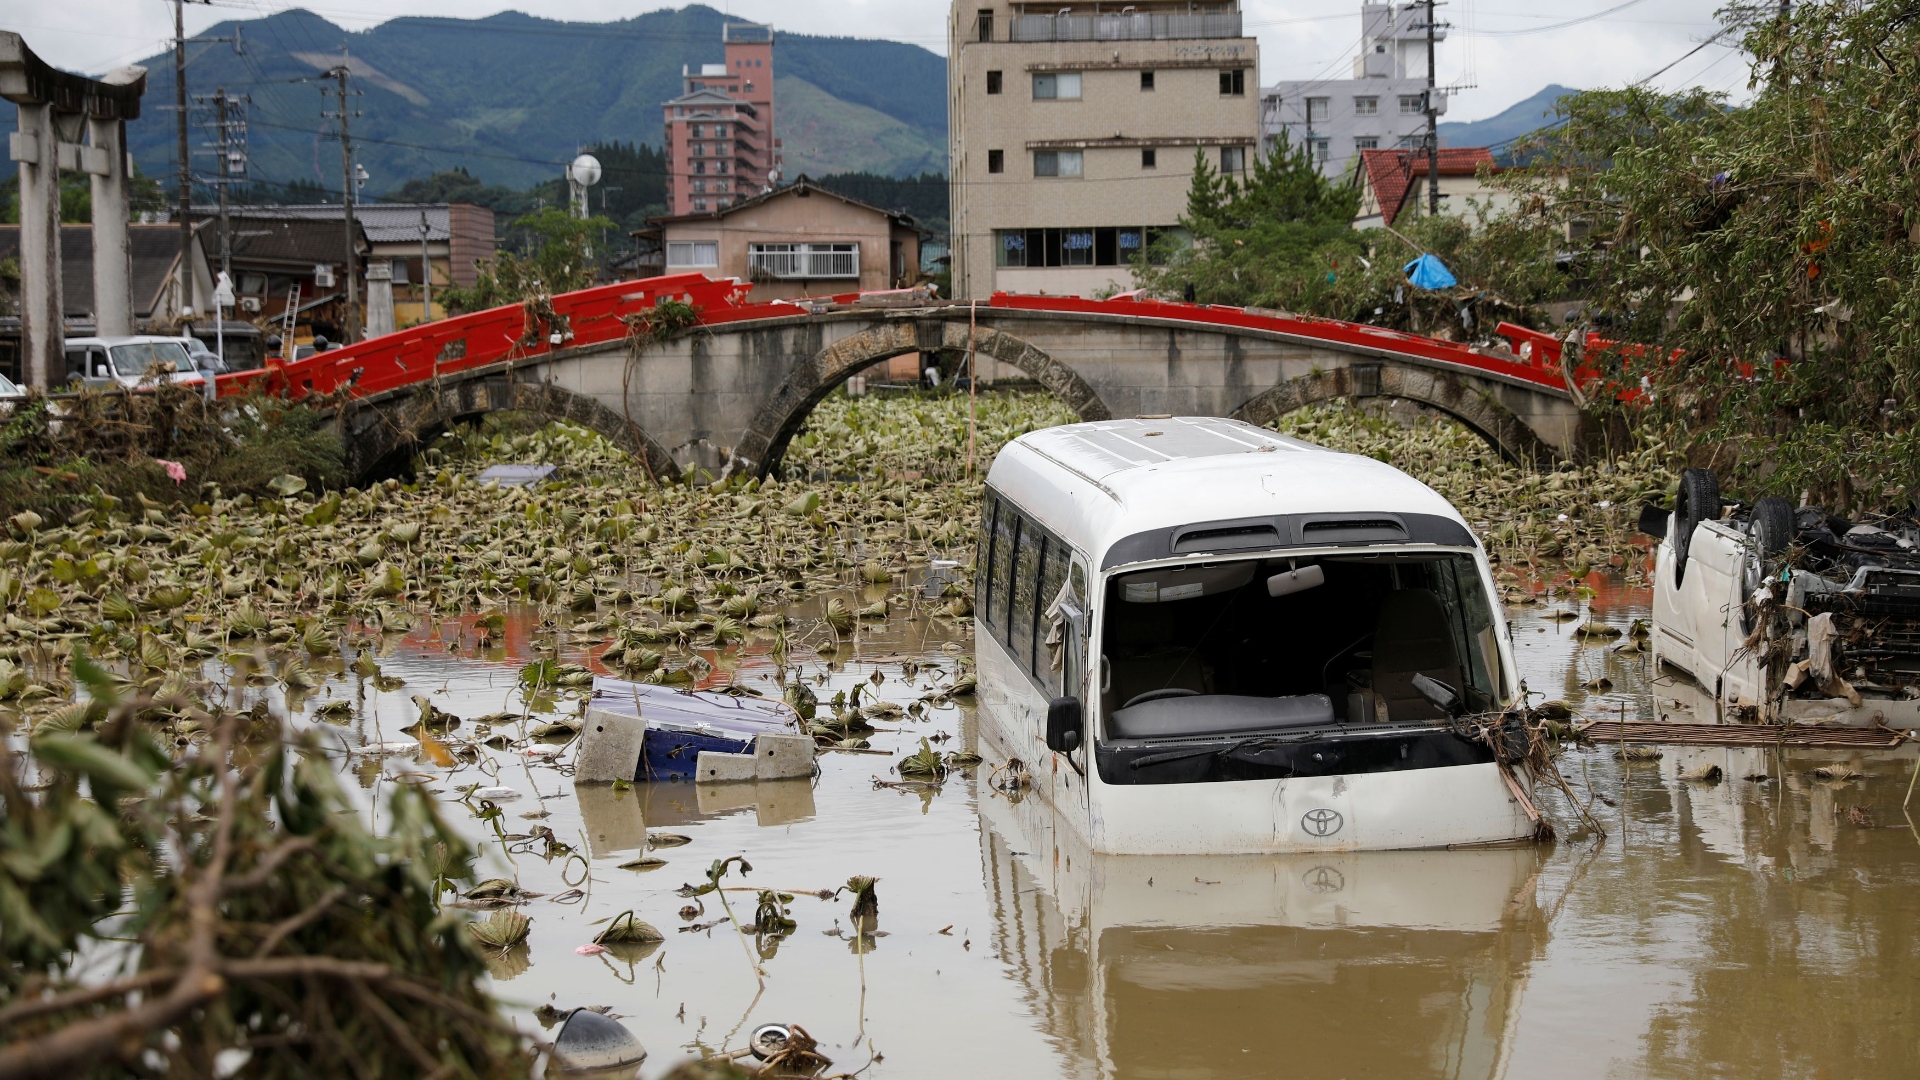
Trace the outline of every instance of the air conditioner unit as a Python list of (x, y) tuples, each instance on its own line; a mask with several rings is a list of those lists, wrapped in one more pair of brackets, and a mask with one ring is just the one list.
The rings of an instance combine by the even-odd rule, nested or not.
[(251, 313), (258, 313), (261, 309), (261, 298), (248, 296), (239, 298), (239, 306), (243, 311)]

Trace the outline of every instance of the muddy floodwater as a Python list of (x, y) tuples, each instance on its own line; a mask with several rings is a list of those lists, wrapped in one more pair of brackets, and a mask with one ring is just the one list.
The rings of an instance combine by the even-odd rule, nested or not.
[[(647, 1045), (647, 1078), (691, 1055), (738, 1050), (756, 1024), (799, 1023), (841, 1070), (869, 1077), (1913, 1077), (1920, 1068), (1920, 836), (1902, 810), (1915, 753), (1665, 747), (1658, 760), (1621, 762), (1610, 747), (1569, 752), (1560, 767), (1611, 833), (1604, 841), (1576, 834), (1564, 803), (1547, 803), (1564, 836), (1554, 845), (1486, 850), (1231, 858), (1097, 857), (1075, 845), (1036, 799), (1004, 795), (989, 782), (999, 761), (978, 739), (970, 698), (878, 725), (873, 754), (824, 753), (815, 780), (729, 785), (576, 786), (565, 769), (576, 748), (556, 741), (557, 759), (492, 748), (454, 770), (356, 747), (407, 740), (415, 693), (462, 717), (522, 710), (515, 676), (538, 655), (589, 663), (598, 642), (541, 629), (532, 615), (509, 621), (505, 647), (476, 648), (466, 621), (429, 623), (381, 642), (384, 691), (349, 673), (300, 699), (307, 716), (332, 699), (356, 702), (352, 718), (332, 724), (342, 769), (376, 815), (388, 784), (423, 783), (444, 794), (449, 819), (483, 851), (482, 876), (510, 877), (532, 893), (530, 940), (492, 961), (496, 991), (526, 1030), (539, 1030), (544, 1007), (607, 1006)], [(1648, 676), (1645, 657), (1581, 643), (1553, 606), (1623, 627), (1646, 614), (1646, 596), (1595, 577), (1598, 595), (1510, 609), (1518, 658), (1530, 689), (1590, 716), (1685, 719), (1686, 689)], [(863, 682), (870, 698), (911, 703), (972, 651), (950, 620), (894, 619), (822, 660), (801, 643), (787, 657), (823, 700)], [(716, 896), (680, 897), (715, 860), (740, 855), (753, 867), (723, 884), (787, 890), (796, 930), (778, 940), (737, 934)], [(978, 749), (987, 760), (929, 792), (875, 786), (925, 736), (937, 750)], [(716, 659), (718, 680), (779, 694), (769, 641), (755, 637)], [(630, 910), (665, 933), (664, 944), (578, 953), (611, 920)], [(879, 932), (856, 936), (847, 896), (816, 898), (856, 874), (878, 877)], [(754, 918), (752, 891), (721, 893), (743, 924)], [(473, 784), (514, 791), (485, 802), (461, 792)], [(1708, 763), (1722, 766), (1718, 783), (1682, 779)], [(649, 854), (663, 865), (624, 868)]]

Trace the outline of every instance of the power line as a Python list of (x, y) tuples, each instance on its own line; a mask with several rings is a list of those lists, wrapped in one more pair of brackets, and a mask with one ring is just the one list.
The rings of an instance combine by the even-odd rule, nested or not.
[(1625, 0), (1625, 2), (1599, 12), (1548, 25), (1509, 30), (1481, 30), (1474, 33), (1487, 36), (1522, 36), (1556, 31), (1604, 18), (1644, 2), (1646, 0)]

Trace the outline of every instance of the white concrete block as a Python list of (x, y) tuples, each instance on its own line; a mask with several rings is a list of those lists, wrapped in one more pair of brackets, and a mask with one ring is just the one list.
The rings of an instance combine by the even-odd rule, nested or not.
[(785, 779), (813, 776), (816, 751), (814, 740), (808, 735), (779, 735), (763, 734), (756, 737), (754, 752), (756, 765), (755, 776), (760, 779)]
[(701, 783), (716, 782), (751, 781), (755, 779), (756, 757), (752, 754), (725, 754), (703, 750), (698, 756), (696, 767), (696, 781)]
[(586, 713), (575, 775), (576, 783), (611, 783), (617, 780), (633, 782), (636, 778), (643, 749), (645, 722), (641, 717), (590, 708)]

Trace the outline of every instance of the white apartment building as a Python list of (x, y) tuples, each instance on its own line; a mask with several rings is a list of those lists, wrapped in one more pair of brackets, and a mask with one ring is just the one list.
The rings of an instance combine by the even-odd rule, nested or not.
[(953, 0), (949, 29), (950, 198), (954, 296), (984, 299), (996, 291), (1082, 295), (1132, 288), (1131, 262), (1158, 238), (1176, 230), (1185, 208), (1196, 150), (1215, 168), (1244, 179), (1260, 135), (1257, 41), (1244, 33), (1236, 0), (1146, 0), (1127, 5), (1071, 1), (1039, 4)]
[[(1270, 152), (1285, 140), (1291, 145), (1307, 144), (1325, 176), (1338, 179), (1352, 172), (1362, 151), (1424, 147), (1427, 133), (1426, 103), (1428, 76), (1427, 5), (1423, 3), (1366, 3), (1361, 4), (1362, 33), (1360, 53), (1353, 62), (1351, 79), (1281, 82), (1261, 91), (1262, 152)], [(1436, 92), (1436, 112), (1446, 113), (1445, 92)], [(1435, 28), (1435, 41), (1444, 41), (1445, 28)]]

